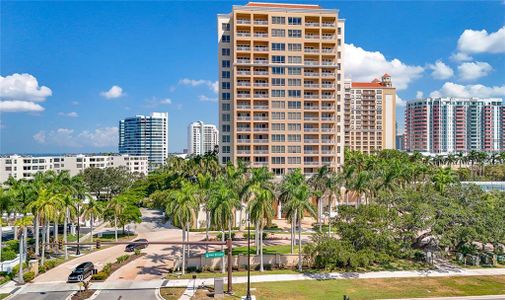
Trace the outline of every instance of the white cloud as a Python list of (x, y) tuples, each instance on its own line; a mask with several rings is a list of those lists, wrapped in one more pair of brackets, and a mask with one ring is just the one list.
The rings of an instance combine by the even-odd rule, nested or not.
[(123, 93), (123, 89), (120, 86), (114, 85), (108, 91), (104, 91), (100, 93), (100, 95), (108, 99), (113, 99), (121, 97), (125, 95), (125, 93)]
[(58, 115), (60, 116), (73, 117), (75, 117), (73, 118), (78, 117), (78, 113), (76, 112), (69, 112), (67, 113), (63, 112), (59, 112)]
[(425, 94), (421, 91), (417, 91), (416, 94), (416, 99), (422, 99), (424, 95)]
[(0, 75), (0, 99), (7, 100), (21, 100), (33, 102), (40, 102), (45, 101), (47, 97), (52, 95), (51, 89), (45, 86), (39, 86), (38, 82), (36, 78), (30, 74), (25, 73), (21, 74), (16, 73), (4, 77)]
[(178, 81), (179, 85), (185, 85), (194, 87), (201, 86), (206, 86), (212, 91), (215, 93), (218, 93), (218, 81), (202, 80), (198, 80), (185, 78)]
[(100, 148), (107, 147), (116, 146), (118, 137), (118, 127), (104, 127), (102, 128), (97, 128), (91, 131), (85, 130), (78, 133), (75, 130), (66, 128), (60, 128), (56, 130), (47, 131), (39, 131), (33, 136), (34, 140), (41, 144), (51, 144), (64, 147), (79, 148), (89, 146)]
[(420, 77), (425, 68), (418, 66), (413, 66), (405, 64), (398, 59), (387, 60), (385, 56), (380, 52), (376, 51), (374, 52), (365, 50), (352, 44), (346, 44), (344, 52), (345, 57), (344, 62), (345, 73), (354, 81), (364, 81), (368, 82), (373, 80), (374, 78), (381, 77), (385, 72), (392, 76), (393, 85), (399, 90), (405, 90), (412, 81)]
[(213, 102), (217, 102), (218, 100), (217, 98), (207, 97), (209, 96), (203, 95), (199, 95), (198, 98), (201, 101)]
[(467, 29), (462, 33), (458, 41), (457, 47), (460, 52), (469, 54), (474, 53), (505, 53), (505, 25), (496, 32), (489, 33), (485, 30), (481, 30), (479, 31), (475, 30)]
[(454, 61), (459, 62), (470, 61), (474, 59), (469, 55), (465, 53), (459, 52), (457, 53), (452, 54), (450, 58)]
[(73, 105), (77, 105), (75, 106), (79, 105), (79, 102), (77, 101), (72, 101), (71, 104)]
[(451, 77), (454, 75), (454, 71), (447, 65), (443, 62), (439, 60), (434, 63), (436, 64), (430, 64), (429, 63), (428, 68), (432, 70), (431, 76), (435, 79), (443, 80)]
[(458, 66), (458, 70), (460, 79), (463, 80), (468, 81), (477, 79), (485, 76), (489, 74), (493, 69), (491, 65), (485, 62), (480, 62), (476, 61), (478, 62), (472, 62), (462, 63), (462, 64)]
[(164, 104), (168, 105), (172, 104), (172, 100), (170, 98), (167, 98), (160, 100), (160, 104)]
[(501, 86), (495, 86), (491, 87), (485, 86), (481, 84), (469, 85), (462, 85), (451, 82), (447, 82), (438, 90), (434, 91), (430, 93), (430, 97), (460, 97), (464, 98), (475, 97), (479, 97), (483, 98), (490, 97), (500, 97), (505, 96), (505, 84)]
[(406, 101), (402, 99), (399, 95), (396, 95), (396, 106), (399, 107), (405, 107), (406, 105)]
[(36, 103), (28, 101), (14, 100), (8, 100), (6, 101), (0, 101), (0, 112), (39, 112), (44, 111), (44, 107)]

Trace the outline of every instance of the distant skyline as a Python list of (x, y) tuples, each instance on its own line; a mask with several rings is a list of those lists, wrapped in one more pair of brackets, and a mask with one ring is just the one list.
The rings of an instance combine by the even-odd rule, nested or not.
[[(241, 5), (248, 1), (102, 2), (17, 2), (1, 1), (0, 62), (0, 153), (59, 153), (118, 152), (118, 120), (140, 114), (148, 115), (152, 112), (168, 112), (169, 126), (169, 152), (180, 152), (187, 147), (187, 125), (197, 120), (218, 125), (217, 88), (217, 51), (216, 14), (231, 12), (232, 4)], [(397, 110), (397, 124), (403, 129), (404, 105), (405, 100), (426, 96), (460, 96), (505, 97), (505, 47), (504, 2), (347, 2), (325, 1), (269, 1), (277, 2), (319, 4), (323, 8), (338, 9), (341, 17), (346, 18), (344, 65), (346, 76), (356, 81), (370, 81), (384, 73), (390, 73), (400, 99)]]

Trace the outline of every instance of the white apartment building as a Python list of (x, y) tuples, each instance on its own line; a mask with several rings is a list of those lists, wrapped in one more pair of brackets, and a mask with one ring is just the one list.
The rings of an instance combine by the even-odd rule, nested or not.
[(188, 154), (202, 155), (206, 153), (214, 151), (215, 147), (220, 144), (218, 138), (219, 134), (218, 130), (215, 125), (211, 124), (206, 124), (201, 121), (196, 121), (189, 124), (188, 129)]
[(126, 167), (132, 173), (138, 173), (147, 174), (148, 170), (148, 156), (118, 155), (88, 155), (80, 154), (78, 155), (52, 156), (46, 156), (40, 157), (13, 155), (0, 157), (0, 183), (4, 182), (11, 176), (16, 179), (32, 179), (36, 173), (51, 170), (58, 172), (63, 171), (69, 171), (71, 176), (75, 176), (85, 169), (92, 167), (96, 168), (119, 167)]

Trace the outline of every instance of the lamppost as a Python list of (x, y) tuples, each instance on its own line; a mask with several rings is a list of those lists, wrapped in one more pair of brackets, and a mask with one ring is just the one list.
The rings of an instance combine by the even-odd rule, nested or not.
[(247, 267), (247, 294), (244, 300), (252, 300), (250, 289), (250, 237), (251, 233), (250, 228), (251, 228), (250, 223), (250, 216), (249, 214), (247, 219), (248, 235), (248, 245), (247, 250), (248, 248), (247, 255), (248, 260)]
[(77, 246), (76, 255), (80, 255), (80, 244), (79, 246), (80, 240), (80, 205), (81, 204), (77, 203), (77, 237)]

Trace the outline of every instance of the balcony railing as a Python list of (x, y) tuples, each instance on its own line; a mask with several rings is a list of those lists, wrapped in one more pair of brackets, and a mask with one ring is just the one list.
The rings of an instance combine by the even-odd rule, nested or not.
[(243, 120), (247, 121), (252, 119), (251, 118), (250, 116), (238, 116), (237, 119), (239, 120)]
[(264, 143), (268, 143), (270, 141), (267, 139), (254, 139), (254, 143), (256, 144), (256, 143), (260, 144)]
[(330, 144), (335, 143), (335, 140), (323, 139), (320, 141), (325, 144)]
[(315, 77), (319, 76), (319, 73), (317, 72), (304, 72), (304, 76), (311, 77)]
[(315, 120), (316, 121), (320, 119), (318, 117), (314, 117), (306, 116), (305, 115), (304, 120)]
[(319, 86), (319, 84), (311, 84), (305, 83), (304, 86), (306, 88), (318, 88)]
[(239, 127), (238, 126), (237, 131), (242, 132), (249, 132), (251, 128), (249, 127)]
[(331, 48), (323, 48), (322, 51), (324, 53), (334, 53), (335, 50)]
[(323, 22), (322, 25), (322, 27), (335, 27), (336, 24), (332, 22)]
[(246, 19), (237, 19), (237, 24), (251, 24), (251, 21)]
[(237, 74), (240, 75), (249, 75), (252, 73), (249, 71), (237, 71)]
[(337, 153), (333, 150), (322, 150), (322, 152), (321, 150), (322, 154), (333, 154)]
[(251, 109), (251, 106), (249, 105), (237, 105), (237, 108), (240, 109)]
[(239, 37), (249, 37), (251, 36), (250, 33), (246, 32), (238, 32), (237, 35)]
[(268, 120), (268, 117), (260, 116), (254, 116), (254, 120)]
[(257, 51), (268, 51), (268, 47), (254, 47), (254, 50)]
[(317, 161), (304, 161), (304, 164), (307, 165), (319, 165), (319, 162)]
[(310, 143), (314, 144), (319, 143), (319, 140), (317, 139), (304, 139), (304, 143)]
[(323, 35), (322, 38), (324, 40), (330, 40), (335, 39), (335, 35)]
[(251, 61), (248, 59), (237, 59), (237, 63), (241, 64), (242, 63), (249, 64)]
[(318, 110), (319, 108), (319, 106), (314, 105), (312, 106), (304, 106), (304, 109), (307, 110)]
[(308, 53), (319, 53), (319, 49), (309, 48), (305, 48), (304, 51)]
[(269, 130), (268, 128), (261, 128), (255, 127), (254, 130), (256, 132), (265, 132)]
[(254, 33), (254, 37), (257, 37), (264, 38), (268, 37), (268, 33)]
[(254, 20), (254, 24), (257, 25), (268, 25), (268, 20)]
[(253, 105), (254, 109), (268, 109), (268, 105), (254, 105), (254, 107)]
[(237, 142), (240, 143), (249, 143), (252, 141), (249, 139), (237, 139)]
[(334, 132), (335, 130), (335, 128), (321, 128), (321, 131), (324, 132)]
[(237, 154), (249, 154), (252, 152), (249, 150), (237, 150)]
[(319, 35), (305, 35), (305, 39), (319, 39)]
[(308, 27), (319, 27), (320, 25), (319, 23), (315, 22), (307, 22), (304, 24)]
[(321, 73), (322, 77), (335, 77), (336, 74), (334, 73), (325, 72)]
[(335, 84), (322, 84), (322, 88), (335, 88)]
[(259, 150), (255, 149), (254, 152), (254, 154), (267, 154), (269, 153), (268, 150)]
[(317, 61), (306, 61), (305, 60), (304, 65), (317, 65), (320, 63)]
[(320, 97), (316, 94), (304, 94), (304, 98), (307, 99), (317, 99)]
[(238, 82), (237, 85), (240, 86), (251, 86), (251, 83), (249, 82)]
[(250, 98), (250, 94), (237, 94), (237, 97), (240, 98)]
[(254, 75), (267, 75), (269, 74), (268, 71), (254, 71)]
[(317, 154), (320, 152), (317, 150), (304, 150), (304, 153), (307, 154)]
[(268, 87), (268, 83), (266, 82), (255, 82), (254, 85), (256, 87)]
[(251, 49), (251, 47), (247, 46), (237, 46), (237, 50), (242, 51), (250, 51)]
[(333, 117), (321, 117), (321, 120), (326, 121), (332, 121), (336, 119)]
[(335, 95), (322, 95), (322, 99), (335, 99)]
[(254, 98), (268, 98), (268, 94), (254, 94)]
[(305, 127), (304, 130), (304, 132), (317, 132), (320, 130), (317, 128), (311, 128)]
[(262, 64), (260, 65), (268, 64), (268, 60), (254, 60), (254, 64)]
[(335, 66), (336, 64), (335, 62), (329, 61), (324, 61), (323, 60), (322, 65), (329, 66)]

